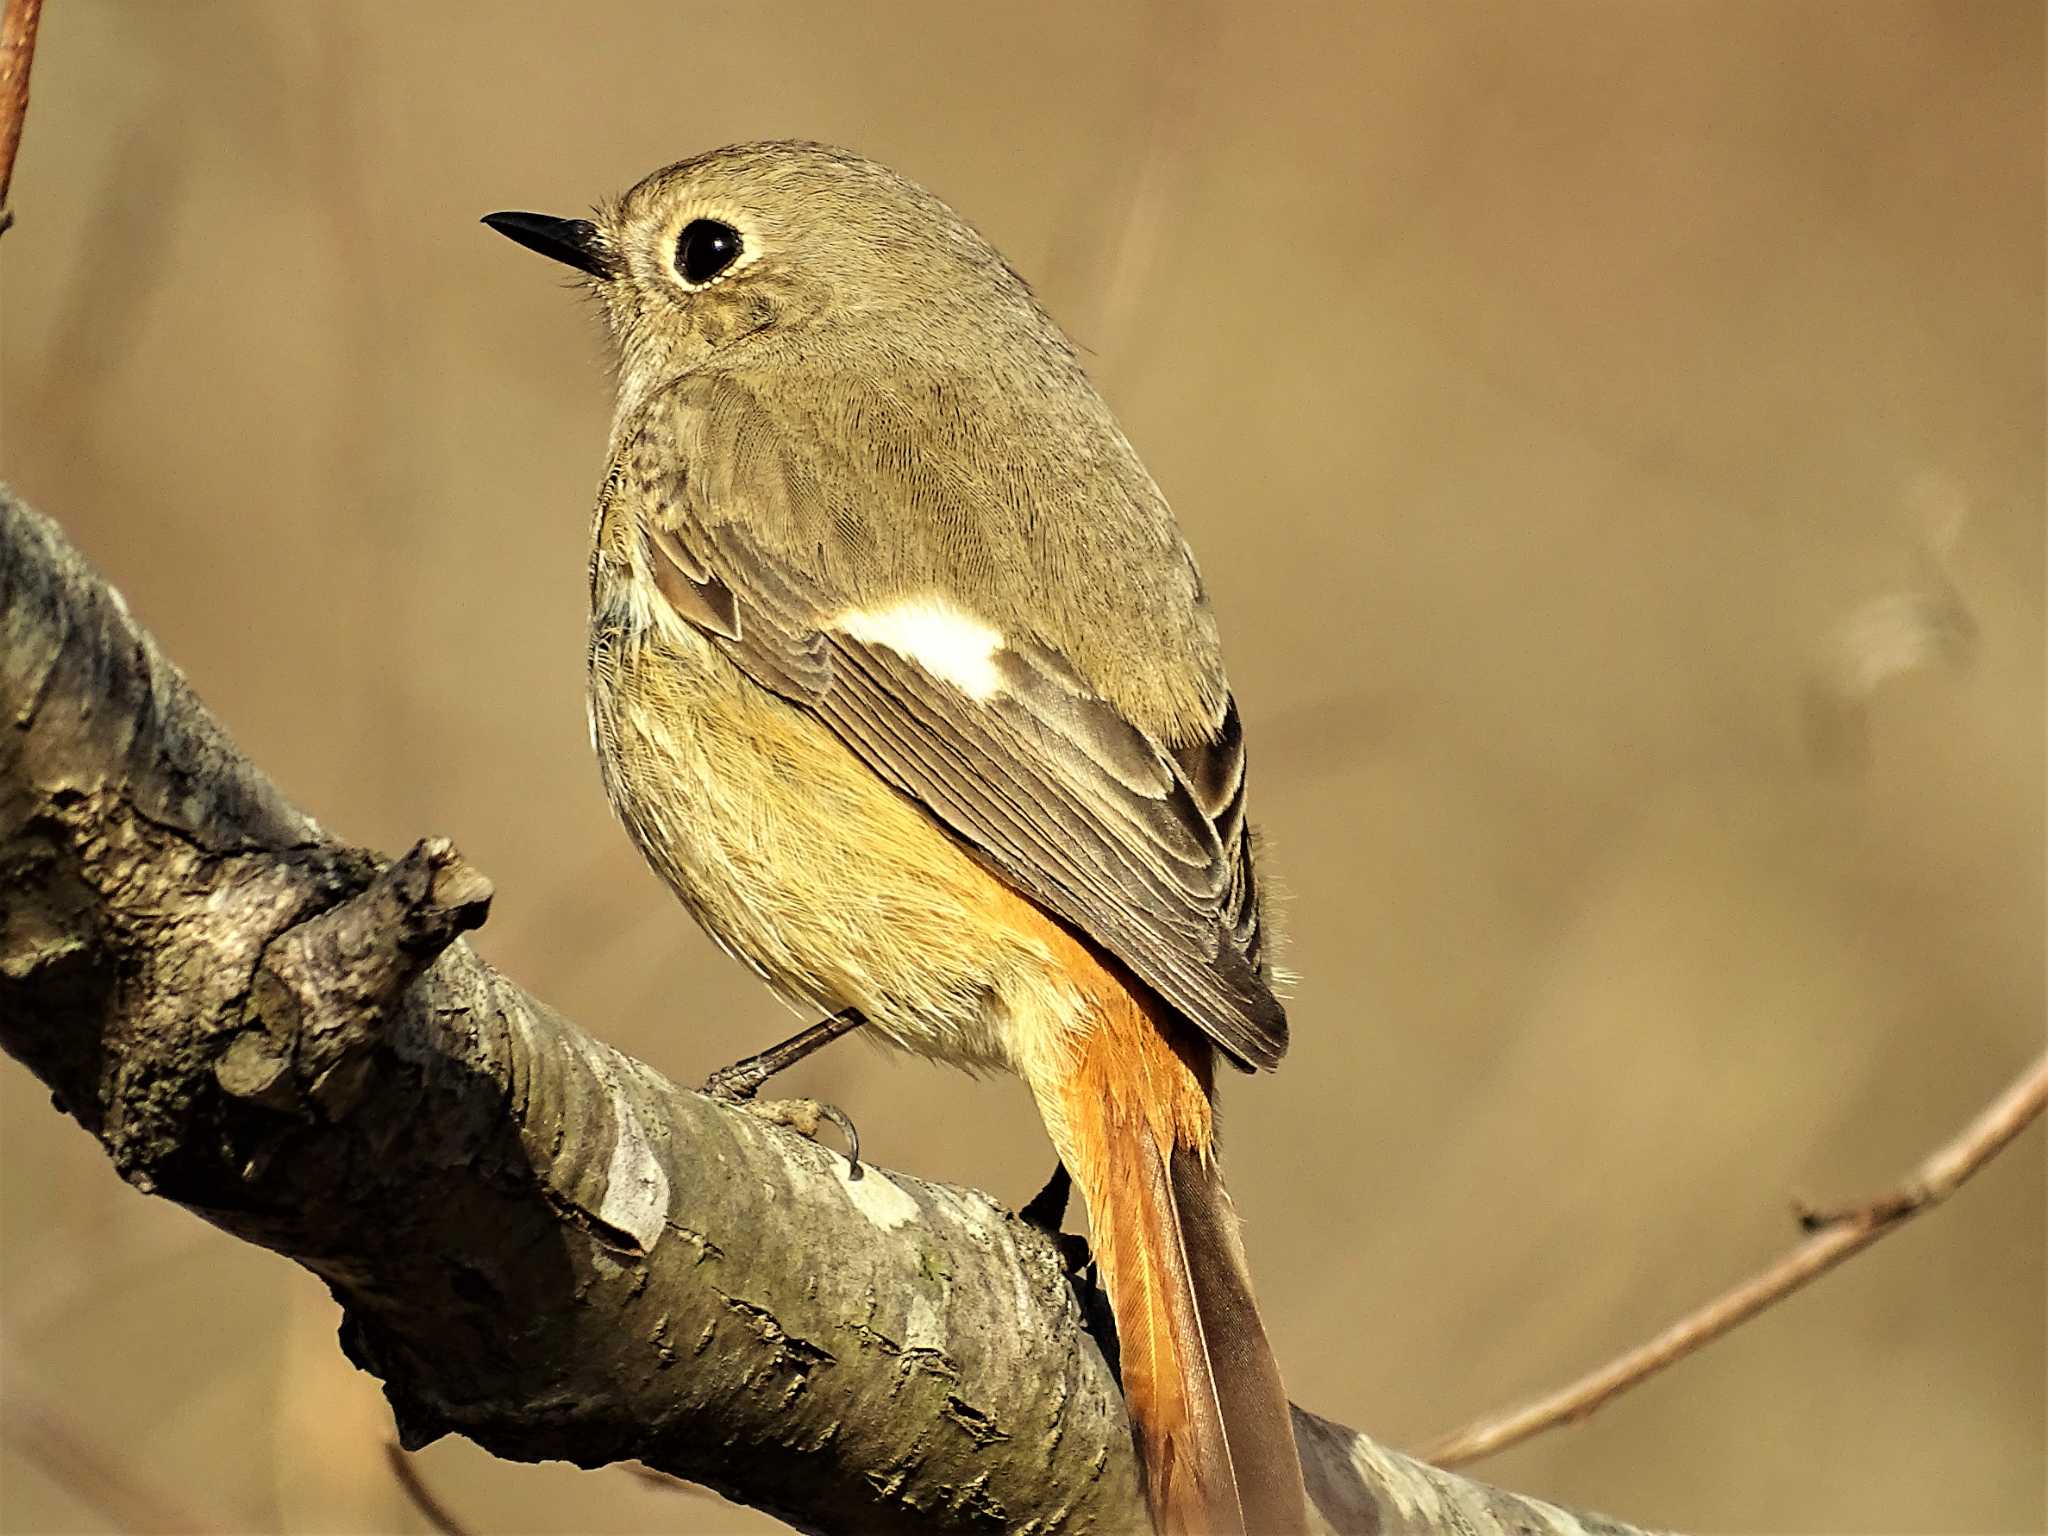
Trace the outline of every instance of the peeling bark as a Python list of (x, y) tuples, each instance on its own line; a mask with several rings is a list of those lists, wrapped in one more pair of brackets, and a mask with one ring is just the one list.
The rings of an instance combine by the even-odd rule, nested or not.
[[(0, 1043), (37, 1075), (138, 1189), (176, 1201), (227, 1232), (287, 1255), (325, 1280), (346, 1311), (341, 1347), (382, 1381), (407, 1446), (460, 1432), (504, 1458), (645, 1462), (810, 1530), (1087, 1532), (1145, 1528), (1122, 1398), (1049, 1241), (984, 1195), (870, 1167), (857, 1180), (839, 1155), (677, 1086), (583, 1033), (480, 961), (459, 936), (485, 919), (491, 886), (444, 841), (426, 841), (393, 863), (331, 840), (242, 757), (115, 595), (49, 524), (0, 489)], [(1427, 1467), (1297, 1409), (1297, 1430), (1316, 1507), (1336, 1531), (1631, 1532)]]

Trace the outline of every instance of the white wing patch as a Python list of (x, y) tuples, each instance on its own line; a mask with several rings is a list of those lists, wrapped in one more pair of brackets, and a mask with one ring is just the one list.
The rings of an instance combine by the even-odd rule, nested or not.
[(849, 609), (832, 620), (832, 627), (866, 644), (883, 646), (909, 659), (934, 676), (953, 685), (976, 702), (985, 702), (1002, 690), (1002, 679), (993, 657), (1005, 645), (1001, 632), (936, 595), (903, 599), (876, 610)]

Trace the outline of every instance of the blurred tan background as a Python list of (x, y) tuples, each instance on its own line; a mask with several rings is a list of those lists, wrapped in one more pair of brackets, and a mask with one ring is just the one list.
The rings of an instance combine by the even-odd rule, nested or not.
[[(608, 819), (581, 710), (585, 535), (610, 398), (596, 320), (548, 267), (476, 225), (505, 206), (572, 214), (666, 160), (739, 137), (802, 136), (846, 142), (923, 180), (991, 234), (1077, 338), (1204, 560), (1254, 745), (1256, 800), (1290, 893), (1296, 1048), (1279, 1076), (1229, 1087), (1232, 1172), (1276, 1345), (1298, 1400), (1406, 1445), (1593, 1363), (1771, 1257), (1793, 1238), (1788, 1197), (1851, 1198), (1893, 1180), (2012, 1076), (2043, 1037), (2044, 55), (2039, 3), (936, 6), (49, 0), (1, 279), (0, 470), (95, 557), (255, 758), (338, 834), (391, 850), (448, 832), (499, 885), (481, 951), (594, 1030), (688, 1081), (789, 1029), (790, 1018), (692, 929)], [(2044, 1527), (2044, 1153), (2039, 1128), (1949, 1206), (1596, 1418), (1483, 1466), (1489, 1479), (1636, 1519), (1715, 1532), (2041, 1531)], [(305, 1533), (423, 1530), (382, 1465), (382, 1399), (335, 1351), (333, 1304), (309, 1276), (129, 1191), (18, 1067), (5, 1062), (0, 1333), (8, 1398), (86, 1439), (172, 1524)], [(1050, 1165), (1024, 1094), (844, 1044), (799, 1078), (853, 1112), (875, 1160), (1024, 1200)], [(611, 1472), (513, 1466), (445, 1441), (420, 1466), (476, 1532), (753, 1531), (767, 1521)], [(1816, 753), (1801, 704), (1866, 603), (1938, 597), (1975, 650), (1891, 680)], [(11, 1532), (108, 1530), (92, 1486), (15, 1442), (0, 1453), (0, 1526)]]

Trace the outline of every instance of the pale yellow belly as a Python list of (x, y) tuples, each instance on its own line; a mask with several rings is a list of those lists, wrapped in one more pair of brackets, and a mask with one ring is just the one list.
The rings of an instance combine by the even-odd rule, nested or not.
[(694, 631), (600, 626), (593, 630), (590, 685), (592, 735), (611, 802), (644, 855), (718, 942), (752, 966), (799, 1008), (858, 1008), (881, 1035), (909, 1049), (969, 1067), (1024, 1068), (1069, 1035), (1081, 1006), (1069, 979), (1073, 941), (972, 859), (915, 805), (869, 771), (815, 719), (755, 685)]

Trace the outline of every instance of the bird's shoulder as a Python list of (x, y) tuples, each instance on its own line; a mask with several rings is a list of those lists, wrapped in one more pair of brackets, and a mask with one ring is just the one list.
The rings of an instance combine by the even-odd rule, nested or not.
[(1099, 397), (998, 387), (975, 369), (918, 358), (849, 360), (797, 355), (751, 366), (693, 372), (647, 403), (634, 430), (623, 433), (615, 476), (653, 519), (723, 531), (851, 608), (876, 608), (937, 597), (979, 623), (1058, 655), (1082, 682), (1152, 739), (1171, 747), (1212, 739), (1223, 729), (1230, 698), (1216, 626), (1201, 575), (1166, 501)]

